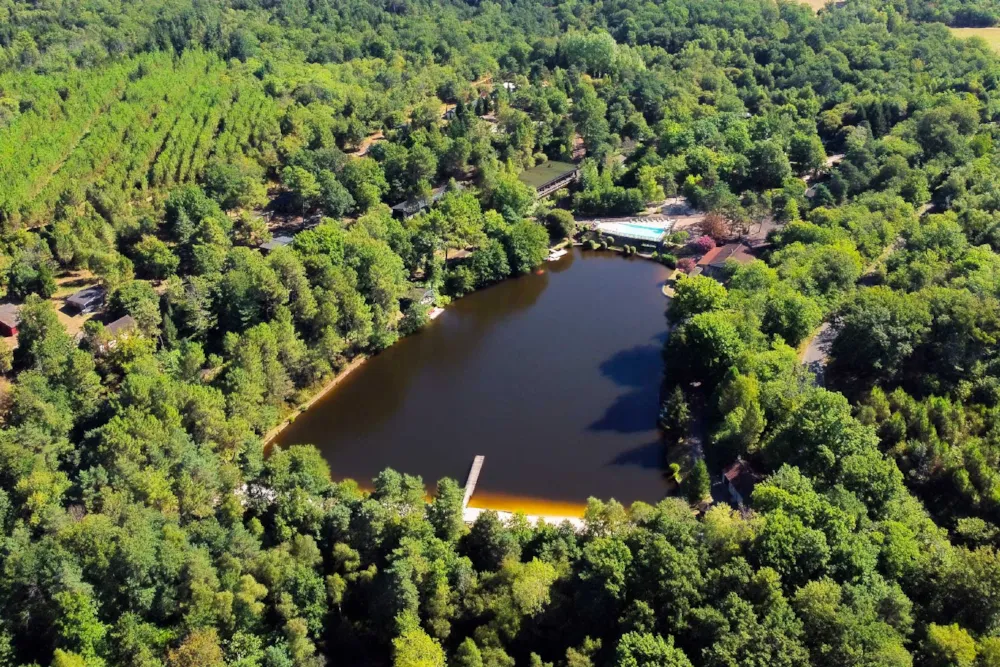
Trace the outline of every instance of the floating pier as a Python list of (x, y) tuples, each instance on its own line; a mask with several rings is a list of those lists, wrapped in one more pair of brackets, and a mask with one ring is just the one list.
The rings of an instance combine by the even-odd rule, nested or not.
[[(476, 455), (474, 459), (467, 478), (462, 505), (462, 511), (463, 521), (467, 524), (473, 524), (481, 513), (488, 510), (484, 508), (468, 507), (480, 475), (485, 459), (484, 455)], [(557, 525), (567, 521), (578, 532), (585, 529), (585, 524), (582, 518), (569, 516), (527, 515), (526, 518), (533, 526), (541, 522)], [(506, 523), (514, 518), (514, 512), (500, 510), (496, 512), (501, 521)]]
[(475, 489), (482, 468), (485, 460), (485, 455), (475, 455), (465, 486), (465, 491), (462, 504), (463, 511), (467, 508)]

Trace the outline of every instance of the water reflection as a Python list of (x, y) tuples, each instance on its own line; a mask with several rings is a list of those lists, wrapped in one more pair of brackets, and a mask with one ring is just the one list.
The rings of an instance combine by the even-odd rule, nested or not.
[(403, 341), (369, 361), (282, 433), (279, 444), (309, 442), (319, 446), (337, 478), (369, 479), (386, 467), (422, 476), (428, 484), (448, 475), (463, 482), (474, 454), (487, 456), (476, 496), (542, 498), (578, 507), (589, 496), (614, 497), (624, 502), (658, 500), (666, 489), (660, 471), (655, 419), (662, 363), (660, 354), (665, 333), (664, 300), (657, 287), (665, 277), (665, 269), (653, 263), (576, 250), (561, 261), (544, 265), (543, 272), (508, 281), (455, 302), (421, 333)]

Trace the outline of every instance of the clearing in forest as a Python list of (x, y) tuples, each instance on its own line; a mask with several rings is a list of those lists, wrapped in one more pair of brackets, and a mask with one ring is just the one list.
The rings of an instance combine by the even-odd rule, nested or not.
[(1000, 27), (983, 27), (981, 28), (949, 28), (953, 35), (959, 38), (979, 37), (986, 41), (995, 51), (1000, 52)]

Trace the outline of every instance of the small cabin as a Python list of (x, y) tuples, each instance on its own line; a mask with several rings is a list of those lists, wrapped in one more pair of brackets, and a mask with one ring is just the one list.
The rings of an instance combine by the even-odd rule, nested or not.
[(269, 241), (261, 245), (260, 248), (263, 253), (267, 254), (279, 248), (289, 246), (294, 240), (292, 236), (283, 235), (274, 237)]
[(756, 485), (762, 479), (747, 462), (739, 458), (724, 470), (722, 476), (733, 503), (739, 508), (743, 508), (748, 501)]
[(403, 298), (405, 301), (422, 305), (429, 305), (433, 304), (436, 298), (436, 292), (434, 288), (422, 286), (414, 286), (407, 291)]
[(132, 316), (126, 315), (104, 326), (107, 337), (107, 341), (98, 345), (98, 351), (102, 353), (113, 349), (116, 347), (119, 340), (124, 340), (130, 337), (137, 328), (137, 323)]
[(721, 281), (725, 278), (725, 266), (728, 261), (733, 261), (741, 265), (749, 263), (755, 259), (749, 248), (741, 243), (729, 243), (715, 248), (704, 255), (697, 264), (703, 274), (714, 279)]
[(16, 336), (18, 332), (20, 306), (8, 303), (6, 304), (0, 304), (0, 334), (4, 337)]
[(447, 194), (447, 186), (440, 186), (433, 189), (427, 197), (416, 199), (412, 199), (401, 202), (391, 207), (392, 214), (398, 218), (408, 219), (427, 209)]
[(95, 285), (83, 289), (75, 293), (66, 299), (66, 305), (69, 310), (81, 315), (95, 312), (104, 306), (106, 295), (106, 290), (103, 286)]

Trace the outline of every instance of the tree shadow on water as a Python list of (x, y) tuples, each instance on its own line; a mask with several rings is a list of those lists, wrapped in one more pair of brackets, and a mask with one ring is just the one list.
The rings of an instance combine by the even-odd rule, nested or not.
[(663, 446), (659, 439), (649, 442), (618, 453), (608, 464), (612, 466), (624, 466), (637, 467), (645, 469), (660, 469), (664, 467), (663, 458)]
[(617, 397), (600, 418), (589, 425), (587, 430), (600, 431), (612, 431), (620, 433), (632, 433), (650, 430), (655, 424), (662, 370), (662, 341), (666, 334), (654, 337), (656, 342), (622, 350), (600, 364), (600, 372), (620, 386), (628, 387), (629, 391)]

